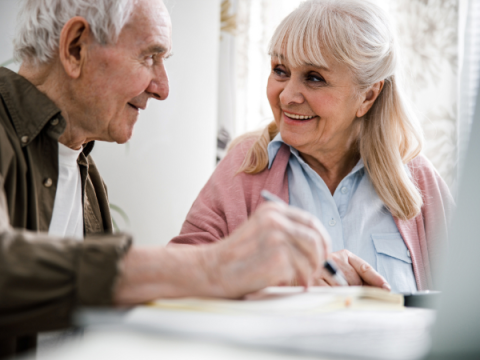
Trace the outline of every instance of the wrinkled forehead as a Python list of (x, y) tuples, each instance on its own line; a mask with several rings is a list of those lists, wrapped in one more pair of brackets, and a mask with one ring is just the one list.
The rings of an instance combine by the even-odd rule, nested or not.
[(172, 25), (170, 15), (165, 5), (162, 0), (137, 0), (134, 5), (132, 12), (128, 21), (126, 25), (143, 27), (150, 26), (164, 27), (171, 34)]
[(163, 48), (163, 52), (170, 52), (172, 44), (172, 25), (170, 16), (167, 9), (161, 0), (138, 0), (127, 23), (122, 31), (129, 32), (136, 43), (148, 44), (159, 48)]

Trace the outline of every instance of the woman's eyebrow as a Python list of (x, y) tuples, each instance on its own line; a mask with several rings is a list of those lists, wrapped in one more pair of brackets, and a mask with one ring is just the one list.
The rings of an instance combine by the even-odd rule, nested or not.
[(273, 57), (276, 57), (282, 60), (286, 59), (285, 58), (283, 54), (279, 54), (279, 53), (274, 52), (270, 54), (272, 58)]
[(325, 66), (309, 63), (308, 63), (303, 64), (307, 67), (313, 67), (315, 68), (323, 71), (330, 72), (330, 69)]
[[(330, 70), (328, 67), (321, 65), (306, 62), (302, 64), (304, 65), (303, 66), (309, 67), (313, 67), (326, 72), (330, 72)], [(273, 52), (269, 55), (272, 57), (278, 58), (281, 62), (285, 62), (286, 60), (285, 56), (282, 54), (274, 52)]]

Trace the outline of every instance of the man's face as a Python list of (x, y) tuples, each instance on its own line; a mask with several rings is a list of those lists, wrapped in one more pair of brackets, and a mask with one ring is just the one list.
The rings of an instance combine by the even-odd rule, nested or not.
[(122, 30), (117, 43), (110, 45), (100, 45), (96, 43), (89, 46), (85, 62), (84, 71), (79, 79), (72, 93), (80, 114), (73, 114), (77, 119), (77, 123), (92, 136), (87, 140), (95, 140), (114, 141), (118, 143), (124, 143), (129, 140), (132, 134), (140, 109), (145, 109), (149, 98), (163, 100), (167, 98), (169, 91), (168, 78), (164, 63), (171, 50), (171, 23), (169, 15), (161, 0), (139, 0), (135, 5), (129, 20)]

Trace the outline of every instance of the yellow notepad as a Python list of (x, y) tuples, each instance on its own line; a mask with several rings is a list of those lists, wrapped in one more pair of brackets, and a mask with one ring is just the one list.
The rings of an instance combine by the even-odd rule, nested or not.
[(404, 302), (403, 296), (399, 294), (394, 294), (382, 289), (370, 287), (311, 287), (306, 291), (301, 287), (270, 287), (260, 291), (246, 296), (239, 300), (199, 298), (163, 299), (152, 302), (151, 306), (165, 309), (204, 312), (225, 313), (276, 314), (291, 315), (326, 312), (342, 309), (361, 310), (402, 310)]

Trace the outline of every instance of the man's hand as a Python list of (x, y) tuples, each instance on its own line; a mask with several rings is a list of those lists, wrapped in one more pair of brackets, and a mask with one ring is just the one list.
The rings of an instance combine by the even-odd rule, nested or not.
[(276, 203), (266, 203), (261, 205), (248, 221), (239, 228), (228, 238), (216, 244), (202, 247), (205, 257), (205, 270), (209, 275), (212, 287), (216, 296), (235, 298), (268, 286), (282, 285), (291, 283), (296, 278), (300, 285), (306, 286), (313, 281), (314, 274), (319, 271), (330, 251), (330, 242), (328, 234), (319, 221), (309, 214), (299, 209)]
[(304, 211), (282, 204), (265, 203), (240, 227), (229, 237), (217, 243), (202, 246), (180, 245), (169, 247), (140, 248), (132, 247), (123, 260), (118, 280), (113, 293), (114, 304), (129, 305), (150, 301), (159, 298), (170, 298), (190, 296), (198, 296), (236, 298), (269, 286), (290, 284), (295, 278), (305, 287), (313, 281), (314, 275), (318, 273), (330, 251), (330, 243), (328, 234), (318, 220)]
[[(345, 249), (332, 253), (330, 257), (343, 273), (348, 284), (352, 286), (358, 286), (365, 285), (378, 287), (391, 290), (390, 286), (384, 278), (379, 274), (365, 261), (349, 251)], [(339, 284), (328, 273), (325, 269), (321, 269), (314, 281), (314, 285), (321, 286), (338, 286)]]

